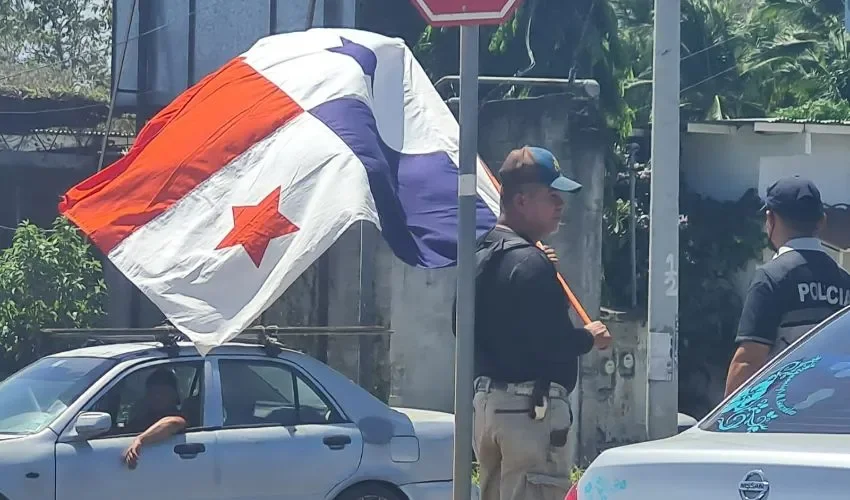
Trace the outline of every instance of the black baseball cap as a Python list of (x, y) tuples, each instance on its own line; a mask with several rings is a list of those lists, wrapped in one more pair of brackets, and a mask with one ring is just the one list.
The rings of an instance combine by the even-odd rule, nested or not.
[(798, 176), (780, 178), (767, 188), (762, 211), (770, 210), (785, 218), (810, 221), (817, 220), (823, 216), (824, 210), (819, 190), (812, 181)]
[(581, 184), (565, 176), (561, 172), (558, 160), (551, 152), (543, 148), (528, 146), (511, 151), (504, 162), (499, 171), (499, 176), (503, 185), (514, 186), (533, 183), (545, 185), (562, 192), (574, 193), (583, 188)]

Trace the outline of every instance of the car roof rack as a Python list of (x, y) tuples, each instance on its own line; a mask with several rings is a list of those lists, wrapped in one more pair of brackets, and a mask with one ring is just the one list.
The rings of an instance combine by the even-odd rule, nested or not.
[[(155, 342), (160, 344), (159, 348), (169, 353), (176, 354), (178, 341), (191, 341), (188, 337), (171, 324), (148, 328), (50, 328), (40, 330), (51, 337), (67, 340), (83, 340), (85, 346), (138, 342)], [(364, 336), (389, 335), (394, 332), (385, 326), (330, 326), (314, 327), (260, 325), (247, 328), (227, 343), (239, 342), (255, 344), (263, 347), (269, 356), (276, 356), (283, 350), (288, 348), (280, 339), (284, 337), (301, 336)]]

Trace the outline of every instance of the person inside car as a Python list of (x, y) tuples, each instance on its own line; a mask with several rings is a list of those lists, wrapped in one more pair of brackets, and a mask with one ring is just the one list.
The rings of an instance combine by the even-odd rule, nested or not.
[(127, 431), (133, 433), (140, 433), (123, 454), (123, 460), (131, 470), (135, 468), (143, 446), (162, 441), (184, 430), (187, 426), (187, 419), (181, 412), (179, 407), (180, 401), (177, 380), (173, 372), (163, 367), (154, 371), (145, 381), (146, 391), (139, 412), (133, 415), (128, 423)]

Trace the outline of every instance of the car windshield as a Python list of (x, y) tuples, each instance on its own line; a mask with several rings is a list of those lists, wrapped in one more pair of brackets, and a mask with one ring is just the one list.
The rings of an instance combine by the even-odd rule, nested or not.
[(701, 429), (714, 432), (757, 433), (846, 434), (850, 433), (850, 308), (845, 308), (842, 312), (818, 327), (803, 340), (777, 357), (767, 369), (741, 388), (724, 404), (719, 407), (700, 425)]
[(108, 359), (84, 357), (46, 357), (35, 362), (0, 382), (0, 434), (32, 434), (40, 431), (50, 424), (65, 408), (76, 400), (88, 387), (108, 370), (115, 365), (115, 361)]

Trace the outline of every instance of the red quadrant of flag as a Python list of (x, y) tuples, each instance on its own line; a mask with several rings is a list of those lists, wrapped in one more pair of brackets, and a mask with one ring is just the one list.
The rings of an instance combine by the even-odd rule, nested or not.
[(257, 268), (261, 265), (262, 259), (271, 240), (298, 231), (298, 227), (280, 213), (279, 208), (281, 189), (279, 186), (263, 199), (259, 204), (252, 206), (233, 206), (234, 227), (219, 244), (215, 249), (221, 249), (241, 245)]
[(236, 58), (186, 91), (149, 121), (140, 133), (129, 153), (118, 161), (69, 190), (60, 203), (59, 210), (85, 232), (99, 248), (107, 254), (121, 242), (139, 228), (163, 213), (207, 179), (255, 144), (303, 112), (302, 108), (277, 86), (258, 73), (240, 58)]

